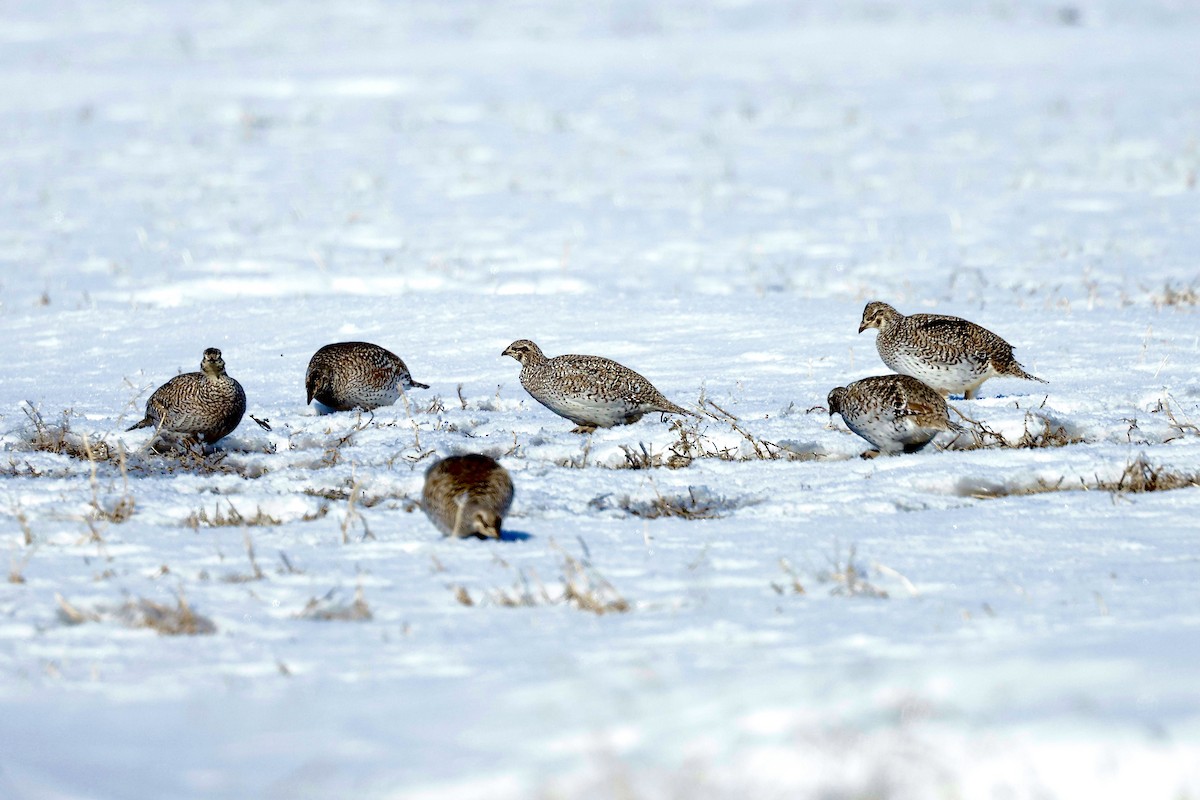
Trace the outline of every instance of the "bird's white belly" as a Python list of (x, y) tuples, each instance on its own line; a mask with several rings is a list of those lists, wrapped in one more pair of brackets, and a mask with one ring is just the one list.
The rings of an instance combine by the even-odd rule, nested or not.
[(846, 420), (847, 425), (857, 434), (869, 442), (882, 452), (898, 452), (908, 445), (929, 443), (938, 432), (922, 428), (912, 419), (903, 417), (898, 419), (887, 416), (869, 415), (859, 415)]
[(602, 401), (576, 397), (572, 398), (552, 397), (538, 400), (546, 407), (577, 424), (601, 427), (611, 427), (629, 422), (629, 416), (634, 410), (633, 405), (622, 401)]
[(941, 393), (962, 393), (976, 387), (995, 373), (988, 363), (964, 359), (954, 363), (933, 362), (923, 359), (911, 351), (900, 350), (884, 361), (895, 372), (916, 378)]

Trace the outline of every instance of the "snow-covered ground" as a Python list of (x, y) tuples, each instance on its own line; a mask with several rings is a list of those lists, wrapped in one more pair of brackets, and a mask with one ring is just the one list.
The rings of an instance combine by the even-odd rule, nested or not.
[[(1134, 493), (1137, 480), (1195, 484), (1200, 470), (1200, 201), (1200, 11), (1176, 2), (801, 2), (239, 3), (7, 3), (0, 11), (0, 447), (0, 649), (0, 798), (14, 798), (1200, 798), (1200, 486)], [(860, 461), (867, 445), (821, 409), (830, 388), (885, 370), (858, 318), (869, 299), (972, 318), (1006, 337), (1043, 385), (998, 378), (956, 409), (991, 432), (917, 455)], [(701, 421), (646, 420), (583, 438), (524, 394), (505, 345), (531, 337), (549, 353), (599, 353), (638, 369), (676, 402), (711, 412)], [(269, 433), (247, 419), (213, 456), (183, 461), (138, 453), (147, 432), (126, 433), (154, 386), (197, 365), (204, 347), (218, 346)], [(518, 493), (503, 542), (442, 540), (414, 504), (434, 456), (470, 450), (496, 455), (512, 472)], [(304, 405), (303, 369), (319, 345), (353, 338), (393, 348), (429, 388), (374, 414), (317, 415)], [(200, 635), (160, 635), (142, 623), (187, 604)], [(600, 616), (563, 600), (567, 583), (611, 611)]]

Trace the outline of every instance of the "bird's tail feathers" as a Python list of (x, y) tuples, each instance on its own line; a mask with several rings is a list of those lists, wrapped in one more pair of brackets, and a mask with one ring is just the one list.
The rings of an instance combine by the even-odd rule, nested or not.
[(1031, 374), (1024, 370), (1025, 369), (1015, 362), (1013, 362), (1006, 374), (1010, 376), (1033, 381), (1045, 384), (1049, 384), (1049, 381), (1042, 379)]

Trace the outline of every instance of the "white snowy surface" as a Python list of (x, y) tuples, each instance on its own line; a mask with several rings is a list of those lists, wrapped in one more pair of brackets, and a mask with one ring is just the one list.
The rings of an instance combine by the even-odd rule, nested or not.
[[(11, 582), (0, 583), (0, 798), (1197, 798), (1200, 788), (1200, 487), (1140, 494), (1080, 489), (1115, 480), (1137, 459), (1178, 475), (1200, 474), (1200, 201), (1200, 12), (1183, 2), (737, 2), (195, 3), (7, 3), (0, 12), (0, 537)], [(956, 448), (862, 462), (866, 445), (820, 409), (830, 388), (884, 370), (858, 318), (866, 300), (970, 317), (1012, 341), (1023, 364), (1050, 385), (993, 379), (978, 400), (951, 404), (1012, 440), (1049, 425), (1077, 441), (1061, 448)], [(604, 354), (640, 371), (679, 404), (716, 403), (780, 458), (767, 460), (729, 423), (706, 417), (697, 428), (709, 456), (679, 469), (628, 470), (625, 448), (665, 458), (680, 432), (657, 417), (583, 438), (524, 394), (504, 346), (527, 336), (547, 351)], [(147, 433), (125, 433), (154, 387), (197, 364), (216, 345), (271, 433), (246, 419), (204, 470), (136, 453), (124, 478), (116, 466), (32, 450), (30, 415), (134, 452)], [(494, 454), (512, 471), (518, 494), (503, 543), (443, 540), (413, 505), (433, 455), (470, 450)], [(353, 338), (393, 348), (430, 389), (372, 415), (318, 415), (304, 405), (303, 368), (319, 345)], [(122, 606), (142, 599), (173, 606), (180, 597), (217, 628), (211, 635), (167, 636), (123, 624)], [(630, 606), (603, 617), (557, 602), (571, 558), (584, 559)], [(849, 596), (834, 575), (850, 561), (885, 597)], [(712, 518), (644, 517), (660, 500), (694, 504)], [(134, 513), (121, 523), (93, 518), (131, 497)], [(313, 619), (351, 609), (359, 596), (370, 620)], [(529, 590), (537, 605), (509, 609), (496, 598)], [(99, 621), (68, 624), (58, 599)], [(211, 527), (199, 514), (267, 523)], [(986, 497), (1056, 484), (1071, 490)]]

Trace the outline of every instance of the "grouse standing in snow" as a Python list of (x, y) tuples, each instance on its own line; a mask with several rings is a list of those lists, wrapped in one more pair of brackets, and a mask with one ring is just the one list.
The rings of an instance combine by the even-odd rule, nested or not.
[(240, 422), (246, 410), (246, 397), (242, 386), (226, 373), (221, 351), (215, 347), (204, 350), (200, 372), (181, 373), (156, 389), (147, 402), (145, 417), (127, 430), (152, 427), (160, 434), (194, 438), (209, 444), (214, 443), (232, 432)]
[(827, 399), (829, 414), (839, 413), (850, 429), (878, 449), (862, 454), (865, 459), (881, 454), (910, 453), (921, 450), (942, 431), (960, 431), (961, 427), (949, 420), (947, 403), (939, 393), (915, 378), (905, 375), (886, 375), (866, 378), (832, 390)]
[(991, 331), (959, 317), (929, 314), (903, 315), (886, 303), (874, 301), (866, 304), (859, 329), (860, 333), (869, 328), (879, 328), (876, 347), (884, 363), (895, 372), (917, 378), (943, 394), (962, 393), (966, 399), (973, 399), (982, 383), (992, 377), (1007, 376), (1047, 383), (1025, 371), (1013, 357), (1011, 345)]
[(575, 423), (574, 433), (590, 433), (598, 427), (607, 428), (636, 422), (647, 413), (658, 412), (695, 416), (691, 412), (669, 401), (646, 379), (635, 371), (607, 358), (587, 355), (561, 355), (548, 359), (533, 341), (522, 339), (511, 343), (502, 353), (517, 360), (522, 366), (519, 378), (521, 384), (534, 399), (555, 413)]
[(334, 411), (345, 411), (357, 408), (369, 411), (379, 407), (394, 404), (404, 389), (430, 387), (426, 384), (413, 381), (404, 361), (391, 352), (377, 345), (364, 342), (346, 342), (326, 345), (318, 350), (310, 360), (306, 374), (307, 404), (315, 400)]
[(444, 535), (457, 537), (500, 538), (502, 519), (512, 503), (514, 491), (512, 480), (506, 469), (489, 456), (477, 453), (447, 457), (433, 464), (426, 473), (422, 497), (422, 507), (429, 519)]

